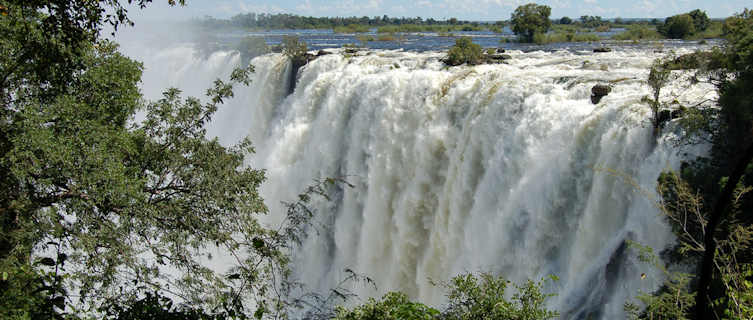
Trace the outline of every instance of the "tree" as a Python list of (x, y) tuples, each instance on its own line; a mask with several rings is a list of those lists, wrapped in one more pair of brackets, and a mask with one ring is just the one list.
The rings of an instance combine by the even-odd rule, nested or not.
[(471, 38), (467, 37), (461, 37), (456, 39), (456, 42), (454, 46), (449, 49), (447, 58), (444, 60), (445, 64), (452, 66), (457, 66), (466, 63), (470, 65), (481, 63), (482, 53), (481, 46), (472, 42)]
[(711, 21), (705, 12), (698, 9), (688, 12), (688, 14), (693, 20), (694, 28), (696, 32), (701, 32), (706, 30), (710, 25)]
[[(205, 127), (224, 100), (232, 97), (235, 84), (248, 84), (251, 67), (234, 71), (230, 82), (217, 80), (207, 92), (206, 102), (193, 98), (182, 99), (177, 89), (167, 89), (160, 101), (144, 103), (138, 87), (142, 65), (119, 54), (116, 45), (100, 39), (99, 32), (105, 23), (129, 23), (125, 11), (118, 1), (4, 1), (0, 45), (0, 182), (4, 191), (0, 196), (0, 318), (57, 318), (74, 306), (96, 308), (101, 304), (127, 300), (152, 291), (179, 296), (187, 302), (219, 308), (234, 308), (247, 298), (256, 299), (257, 315), (275, 314), (282, 305), (270, 279), (273, 272), (284, 276), (287, 259), (283, 252), (291, 239), (285, 230), (269, 230), (261, 227), (255, 218), (268, 211), (257, 191), (266, 173), (244, 165), (244, 158), (254, 149), (247, 140), (228, 148), (207, 137)], [(204, 265), (209, 248), (218, 247), (237, 257), (237, 266), (226, 275), (217, 274)], [(135, 124), (132, 116), (139, 111), (145, 115), (145, 121)], [(133, 1), (145, 7), (150, 0)], [(164, 273), (169, 266), (174, 272)]]
[(566, 16), (564, 16), (559, 20), (559, 24), (565, 25), (569, 25), (572, 24), (573, 20), (570, 18)]
[(664, 67), (660, 61), (655, 61), (650, 70), (648, 79), (648, 83), (652, 90), (652, 97), (644, 97), (643, 101), (650, 105), (652, 115), (651, 118), (655, 136), (658, 136), (661, 124), (660, 113), (662, 105), (660, 98), (661, 91), (670, 81), (671, 70)]
[(519, 36), (521, 42), (533, 43), (534, 35), (538, 33), (546, 33), (551, 26), (551, 22), (549, 18), (551, 11), (551, 7), (544, 5), (538, 5), (534, 3), (530, 3), (516, 8), (511, 17), (512, 31)]
[(753, 198), (750, 192), (753, 188), (753, 139), (750, 134), (753, 130), (753, 93), (750, 89), (753, 84), (753, 15), (746, 11), (728, 20), (725, 27), (727, 43), (723, 49), (709, 53), (710, 61), (700, 69), (695, 79), (707, 79), (717, 86), (718, 99), (710, 103), (689, 107), (679, 122), (685, 133), (683, 141), (695, 142), (696, 136), (712, 145), (708, 157), (699, 157), (683, 164), (679, 173), (665, 172), (659, 178), (657, 188), (662, 197), (660, 204), (679, 239), (678, 245), (666, 254), (683, 264), (698, 266), (683, 285), (679, 282), (671, 286), (674, 292), (659, 291), (655, 295), (653, 310), (674, 310), (673, 318), (718, 319), (722, 318), (741, 319), (753, 317), (753, 286), (750, 281), (753, 273), (753, 217), (749, 214), (753, 209)]
[(680, 39), (685, 38), (695, 33), (695, 27), (694, 22), (691, 16), (687, 14), (683, 14), (681, 15), (673, 16), (666, 19), (664, 24), (657, 28), (660, 33), (666, 37), (674, 39)]
[(586, 27), (591, 28), (596, 28), (601, 26), (605, 24), (606, 22), (602, 20), (602, 16), (589, 16), (585, 15), (580, 17), (581, 24)]

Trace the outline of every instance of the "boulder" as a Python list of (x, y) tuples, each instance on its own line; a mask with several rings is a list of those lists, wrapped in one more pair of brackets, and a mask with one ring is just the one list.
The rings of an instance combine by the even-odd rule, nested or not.
[(512, 59), (512, 56), (507, 54), (493, 54), (487, 56), (487, 59), (492, 60), (507, 60)]
[(607, 47), (600, 47), (598, 48), (594, 48), (593, 51), (595, 53), (602, 53), (611, 52), (612, 50), (611, 48)]
[(591, 100), (593, 104), (598, 104), (602, 98), (610, 93), (612, 89), (609, 85), (598, 84), (593, 87), (592, 88), (591, 92), (592, 90)]
[(333, 53), (328, 51), (323, 50), (319, 50), (316, 55), (318, 57), (331, 54)]

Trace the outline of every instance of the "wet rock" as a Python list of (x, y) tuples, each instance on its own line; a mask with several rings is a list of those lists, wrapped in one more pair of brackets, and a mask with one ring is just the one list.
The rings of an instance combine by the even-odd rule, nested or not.
[(611, 48), (607, 47), (600, 47), (598, 48), (594, 48), (593, 51), (595, 53), (602, 53), (611, 52), (612, 50)]
[(507, 54), (493, 54), (487, 56), (487, 59), (492, 60), (507, 60), (512, 59), (512, 56)]
[(671, 120), (672, 120), (672, 111), (667, 109), (663, 109), (665, 110), (660, 110), (658, 117), (658, 124), (662, 127), (663, 127), (665, 123)]
[(318, 57), (324, 56), (325, 55), (329, 55), (333, 53), (328, 51), (323, 50), (319, 50), (316, 55)]
[(591, 100), (593, 104), (598, 104), (602, 98), (610, 93), (612, 89), (609, 85), (598, 84), (593, 87), (592, 88), (591, 92), (592, 90)]

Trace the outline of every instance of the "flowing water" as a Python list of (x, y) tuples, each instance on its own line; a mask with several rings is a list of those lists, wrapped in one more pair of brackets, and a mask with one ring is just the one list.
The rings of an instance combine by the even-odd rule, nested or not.
[[(560, 311), (563, 319), (623, 319), (623, 303), (641, 291), (652, 291), (662, 281), (660, 273), (639, 262), (624, 241), (633, 240), (660, 250), (675, 241), (651, 198), (660, 171), (678, 167), (682, 157), (670, 143), (672, 124), (656, 139), (649, 123), (650, 110), (639, 100), (650, 92), (644, 80), (653, 60), (664, 55), (649, 49), (623, 47), (609, 53), (594, 54), (589, 51), (511, 52), (510, 64), (444, 67), (441, 52), (363, 51), (354, 55), (338, 53), (320, 57), (302, 68), (293, 80), (288, 59), (276, 53), (253, 59), (256, 72), (251, 87), (236, 89), (236, 98), (220, 110), (209, 132), (228, 145), (249, 134), (258, 151), (247, 162), (253, 167), (267, 169), (268, 177), (261, 190), (273, 213), (268, 223), (279, 221), (280, 201), (289, 201), (318, 178), (343, 177), (354, 186), (335, 189), (333, 200), (319, 203), (314, 230), (294, 256), (295, 275), (313, 291), (326, 292), (344, 278), (346, 267), (374, 279), (379, 290), (357, 284), (350, 288), (365, 298), (397, 289), (420, 301), (441, 307), (445, 292), (431, 284), (465, 272), (495, 272), (515, 282), (555, 275), (560, 278), (545, 289), (557, 293), (549, 306)], [(149, 51), (141, 47), (125, 46), (125, 51), (146, 62), (144, 90), (149, 98), (159, 97), (155, 88), (178, 86), (197, 96), (216, 78), (225, 77), (240, 60), (233, 52), (216, 52), (205, 58), (196, 57), (189, 45)], [(700, 85), (688, 88), (678, 83), (665, 90), (665, 98), (683, 102), (698, 101), (711, 96), (711, 88)], [(598, 83), (612, 85), (614, 90), (597, 105), (590, 103), (591, 88)], [(289, 81), (297, 81), (294, 93), (288, 94)]]

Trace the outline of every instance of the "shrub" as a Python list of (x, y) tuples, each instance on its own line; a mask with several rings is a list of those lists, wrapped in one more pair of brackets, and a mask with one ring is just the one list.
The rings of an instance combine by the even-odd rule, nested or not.
[(296, 36), (285, 35), (282, 40), (282, 52), (292, 60), (296, 64), (301, 63), (306, 60), (307, 46), (305, 42), (298, 40), (300, 39)]
[(472, 42), (471, 38), (467, 37), (462, 37), (457, 39), (455, 45), (449, 49), (447, 58), (444, 61), (447, 65), (456, 66), (466, 63), (472, 65), (478, 64), (481, 62), (482, 54), (482, 50), (481, 46)]

